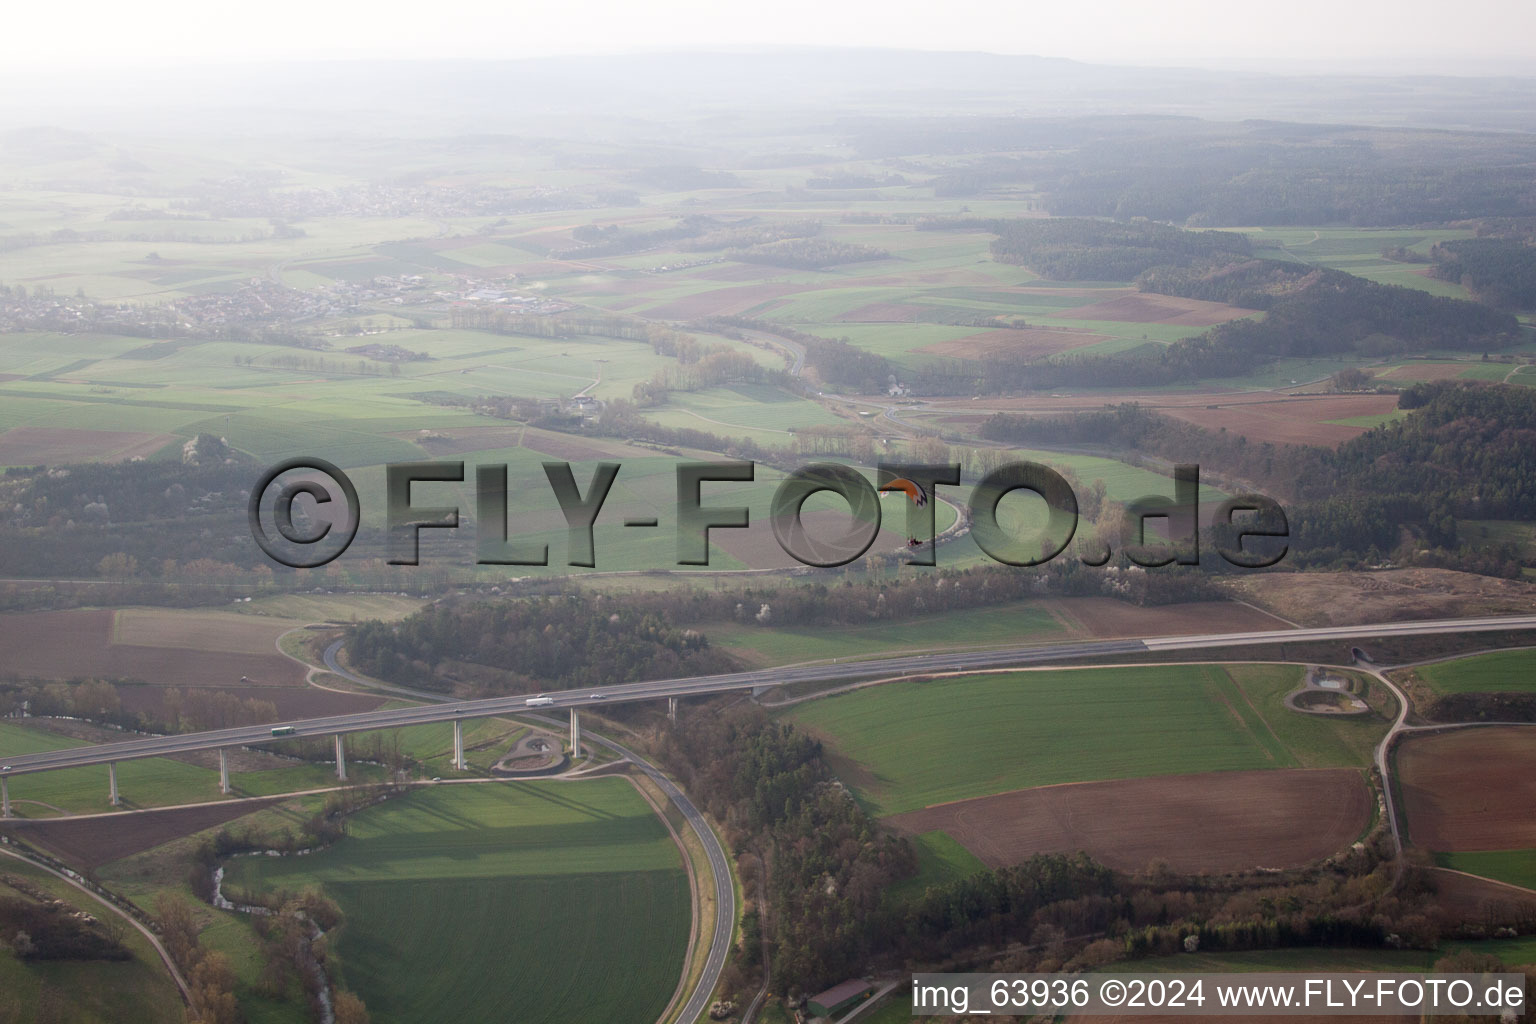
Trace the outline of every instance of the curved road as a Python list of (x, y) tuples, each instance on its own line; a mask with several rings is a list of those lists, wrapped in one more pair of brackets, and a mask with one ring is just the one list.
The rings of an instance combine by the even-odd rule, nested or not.
[[(1087, 657), (1240, 646), (1252, 644), (1360, 639), (1371, 637), (1457, 633), (1536, 628), (1536, 615), (1456, 619), (1334, 627), (1016, 646), (970, 652), (909, 655), (839, 663), (792, 666), (710, 676), (622, 684), (553, 693), (539, 711), (597, 704), (755, 689), (796, 683), (966, 671), (975, 669), (1073, 660)], [(153, 737), (5, 757), (0, 776), (232, 746), (257, 745), (292, 736), (316, 736), (534, 711), (523, 696), (464, 701), (403, 687), (372, 683), (344, 669), (336, 659), (339, 641), (326, 650), (324, 660), (329, 670), (363, 685), (438, 703), (412, 707), (323, 717), (284, 723), (285, 737), (273, 736), (273, 726), (248, 726), (173, 736)], [(592, 740), (630, 759), (657, 783), (678, 806), (701, 839), (716, 877), (717, 915), (705, 971), (678, 1020), (690, 1024), (702, 1014), (728, 953), (734, 922), (734, 889), (727, 859), (714, 832), (685, 794), (657, 769), (615, 742), (593, 735)], [(1378, 767), (1384, 766), (1391, 739), (1405, 729), (1403, 709), (1377, 753)], [(1395, 841), (1400, 842), (1390, 791), (1386, 801)], [(1388, 682), (1404, 710), (1407, 705), (1400, 691)]]
[[(715, 923), (702, 973), (690, 996), (674, 1019), (681, 1024), (692, 1024), (704, 1014), (729, 954), (736, 916), (734, 887), (728, 859), (719, 839), (707, 821), (684, 792), (653, 764), (627, 748), (598, 734), (583, 731), (583, 739), (608, 749), (633, 763), (653, 781), (678, 808), (699, 839), (709, 861), (714, 879), (716, 904)], [(338, 657), (344, 641), (338, 640), (326, 647), (322, 657), (328, 670), (364, 687), (441, 702), (450, 701), (443, 695), (386, 684), (360, 676), (340, 665)], [(530, 716), (560, 726), (560, 721), (538, 713)], [(685, 977), (690, 965), (685, 964)]]

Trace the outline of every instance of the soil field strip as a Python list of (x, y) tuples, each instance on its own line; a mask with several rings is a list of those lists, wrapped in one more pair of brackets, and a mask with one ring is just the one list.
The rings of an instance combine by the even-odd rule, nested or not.
[(1342, 769), (1311, 770), (1223, 772), (1049, 786), (939, 805), (888, 819), (893, 826), (911, 835), (941, 828), (991, 867), (1009, 866), (1037, 853), (1068, 853), (1082, 849), (1103, 864), (1124, 871), (1142, 870), (1153, 859), (1164, 859), (1174, 871), (1223, 873), (1260, 868), (1292, 868), (1315, 862), (1351, 844), (1369, 824), (1374, 801), (1358, 770)]
[(229, 612), (180, 609), (125, 608), (117, 610), (114, 618), (112, 643), (148, 647), (167, 647), (247, 654), (265, 654), (274, 650), (277, 639), (283, 632), (306, 625), (301, 621), (244, 615)]
[(175, 435), (160, 433), (33, 427), (22, 426), (0, 433), (0, 466), (21, 466), (95, 461), (118, 462), (137, 457), (147, 457), (179, 438)]
[(1431, 872), (1436, 888), (1436, 905), (1440, 912), (1469, 923), (1486, 926), (1490, 921), (1501, 921), (1511, 918), (1523, 917), (1527, 920), (1536, 915), (1536, 892), (1526, 891), (1455, 870), (1441, 869)]
[(282, 797), (263, 800), (243, 801), (115, 815), (107, 815), (78, 819), (18, 821), (6, 825), (18, 839), (44, 847), (76, 868), (90, 870), (119, 859), (230, 821), (278, 802)]
[(1415, 844), (1436, 851), (1489, 851), (1536, 848), (1536, 727), (1487, 727), (1405, 738), (1397, 750), (1397, 775), (1408, 833)]
[[(276, 687), (304, 686), (306, 669), (277, 651), (274, 643), (282, 625), (250, 616), (248, 626), (238, 625), (245, 617), (228, 616), (231, 622), (213, 642), (239, 645), (247, 650), (198, 649), (194, 630), (186, 630), (177, 622), (180, 612), (145, 611), (137, 620), (130, 616), (129, 634), (141, 642), (113, 643), (115, 613), (109, 608), (0, 615), (0, 664), (19, 676), (45, 679), (96, 678), (141, 680), (152, 684), (198, 687), (253, 685)], [(143, 641), (159, 636), (184, 646), (145, 645)], [(257, 635), (271, 638), (264, 647), (252, 639)], [(191, 613), (191, 622), (210, 613)]]
[(1144, 292), (1119, 297), (1057, 313), (1057, 318), (1136, 323), (1158, 322), (1196, 327), (1207, 327), (1244, 317), (1258, 315), (1255, 311), (1215, 302)]

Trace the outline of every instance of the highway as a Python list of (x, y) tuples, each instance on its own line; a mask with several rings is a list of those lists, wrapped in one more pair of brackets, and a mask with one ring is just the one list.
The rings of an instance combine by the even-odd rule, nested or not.
[(794, 684), (950, 672), (1168, 651), (1208, 649), (1262, 643), (1269, 644), (1536, 628), (1536, 615), (1436, 620), (1253, 632), (1011, 646), (955, 653), (936, 653), (770, 668), (738, 673), (601, 686), (549, 693), (551, 704), (531, 709), (526, 703), (527, 695), (440, 703), (168, 736), (157, 736), (29, 754), (1, 755), (0, 776), (229, 747), (262, 745), (290, 737), (274, 737), (273, 728), (292, 727), (291, 736), (324, 736), (531, 711), (549, 711), (631, 701), (691, 696)]

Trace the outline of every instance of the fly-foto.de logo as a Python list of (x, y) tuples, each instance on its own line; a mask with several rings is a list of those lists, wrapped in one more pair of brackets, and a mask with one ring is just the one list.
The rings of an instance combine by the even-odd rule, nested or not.
[[(868, 552), (882, 527), (882, 504), (900, 503), (913, 565), (936, 565), (937, 505), (955, 505), (979, 550), (997, 562), (1015, 566), (1036, 566), (1060, 556), (1076, 537), (1080, 518), (1077, 496), (1063, 475), (1040, 463), (1021, 461), (998, 467), (975, 483), (961, 505), (958, 492), (940, 492), (961, 485), (960, 464), (879, 464), (874, 484), (858, 469), (839, 463), (816, 463), (789, 472), (774, 488), (768, 513), (772, 532), (782, 550), (805, 566), (828, 568), (848, 564)], [(549, 566), (549, 543), (518, 534), (515, 523), (557, 508), (567, 526), (567, 565), (594, 569), (598, 563), (594, 529), (623, 467), (617, 462), (599, 462), (583, 488), (568, 461), (542, 463), (548, 489), (522, 487), (511, 493), (507, 464), (479, 464), (473, 469), (475, 562), (480, 565)], [(344, 471), (323, 459), (302, 456), (267, 469), (252, 489), (247, 510), (253, 538), (273, 561), (294, 568), (316, 568), (337, 559), (355, 539), (363, 514), (356, 486)], [(385, 543), (389, 565), (419, 565), (421, 530), (459, 530), (461, 508), (447, 501), (467, 479), (463, 461), (393, 463), (385, 466)], [(1200, 564), (1199, 467), (1183, 463), (1175, 467), (1172, 495), (1149, 494), (1127, 502), (1120, 526), (1120, 548), (1131, 562), (1144, 567)], [(750, 527), (750, 508), (710, 501), (710, 486), (755, 483), (757, 466), (751, 461), (677, 462), (675, 523), (677, 567), (709, 566), (710, 531)], [(1207, 520), (1218, 535), (1217, 554), (1235, 568), (1266, 568), (1285, 556), (1289, 529), (1283, 509), (1269, 497), (1247, 494), (1220, 501)], [(846, 528), (829, 536), (809, 528), (801, 514), (808, 499), (824, 492), (839, 496), (849, 512)], [(1016, 491), (1036, 495), (1048, 512), (1044, 526), (1006, 528), (999, 504)], [(1113, 554), (1102, 536), (1076, 553), (1086, 565), (1105, 565)], [(663, 525), (657, 515), (614, 516), (625, 528), (656, 529)]]

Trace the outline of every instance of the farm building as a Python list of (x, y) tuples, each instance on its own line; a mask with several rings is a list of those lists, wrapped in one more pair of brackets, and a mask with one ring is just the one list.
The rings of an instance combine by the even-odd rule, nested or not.
[(868, 997), (874, 990), (874, 986), (861, 980), (853, 979), (843, 982), (809, 999), (807, 1007), (812, 1016), (829, 1018), (850, 1008)]

